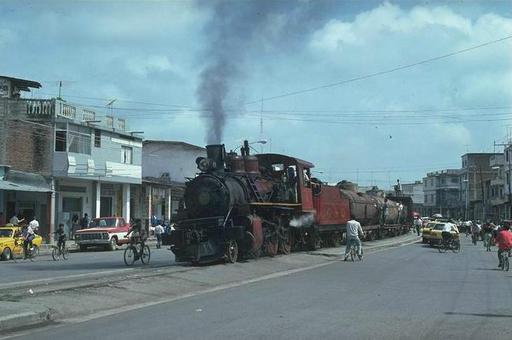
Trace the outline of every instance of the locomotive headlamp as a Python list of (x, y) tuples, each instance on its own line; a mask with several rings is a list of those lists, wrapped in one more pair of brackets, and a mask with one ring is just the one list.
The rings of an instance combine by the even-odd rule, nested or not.
[(204, 172), (208, 171), (214, 168), (215, 168), (216, 165), (214, 161), (210, 159), (202, 157), (198, 157), (196, 160), (196, 163), (198, 167), (198, 169)]

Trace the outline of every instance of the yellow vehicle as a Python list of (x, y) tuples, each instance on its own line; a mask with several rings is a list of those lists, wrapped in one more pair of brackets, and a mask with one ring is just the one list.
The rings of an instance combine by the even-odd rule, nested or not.
[(432, 222), (427, 225), (429, 228), (427, 235), (428, 235), (428, 243), (432, 246), (441, 244), (442, 238), (442, 232), (448, 229), (454, 240), (459, 240), (459, 233), (458, 229), (455, 224), (448, 222)]
[[(0, 256), (1, 260), (8, 260), (14, 257), (20, 257), (23, 253), (23, 238), (21, 235), (21, 227), (17, 226), (4, 226), (0, 228)], [(38, 249), (41, 245), (42, 241), (42, 237), (36, 234), (36, 235), (32, 243), (35, 249), (35, 253), (38, 254)]]
[(430, 233), (432, 229), (435, 225), (437, 223), (433, 222), (429, 222), (425, 224), (421, 230), (422, 236), (422, 242), (425, 243), (429, 243), (430, 239), (431, 239), (431, 235)]

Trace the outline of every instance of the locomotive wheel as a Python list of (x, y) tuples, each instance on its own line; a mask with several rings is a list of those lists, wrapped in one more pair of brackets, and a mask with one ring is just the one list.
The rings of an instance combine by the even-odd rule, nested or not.
[(238, 245), (236, 241), (235, 240), (231, 240), (227, 242), (225, 256), (226, 262), (232, 263), (236, 263), (238, 258)]
[(280, 235), (279, 240), (279, 251), (283, 254), (287, 255), (290, 254), (292, 247), (292, 238), (290, 230), (284, 230), (278, 235)]
[(266, 254), (272, 257), (274, 257), (278, 252), (278, 243), (277, 239), (273, 237), (266, 242), (265, 246), (265, 250)]

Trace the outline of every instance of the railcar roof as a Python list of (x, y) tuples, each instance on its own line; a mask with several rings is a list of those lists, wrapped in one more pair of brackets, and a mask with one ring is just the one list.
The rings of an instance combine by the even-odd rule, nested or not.
[(295, 163), (302, 166), (306, 168), (314, 168), (314, 164), (311, 163), (307, 161), (297, 158), (285, 155), (272, 153), (267, 153), (265, 154), (260, 154), (254, 155), (260, 160), (265, 160), (269, 161), (273, 163), (276, 163), (281, 161), (284, 160), (290, 163)]

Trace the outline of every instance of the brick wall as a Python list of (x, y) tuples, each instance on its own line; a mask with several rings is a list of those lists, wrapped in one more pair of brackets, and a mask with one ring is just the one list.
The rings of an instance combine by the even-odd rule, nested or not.
[(29, 119), (26, 113), (26, 105), (23, 101), (7, 100), (0, 100), (0, 164), (9, 165), (12, 169), (40, 174), (46, 176), (51, 175), (52, 168), (53, 128), (49, 121), (42, 121), (36, 122)]

